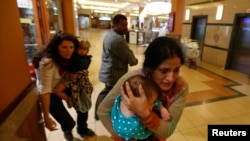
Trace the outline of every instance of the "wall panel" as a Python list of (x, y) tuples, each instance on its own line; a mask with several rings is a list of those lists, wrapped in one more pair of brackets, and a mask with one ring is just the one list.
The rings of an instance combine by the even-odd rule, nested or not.
[(226, 63), (227, 53), (227, 51), (217, 49), (205, 46), (204, 46), (203, 50), (202, 61), (206, 62), (210, 64), (212, 64), (221, 68), (224, 68)]
[(204, 44), (210, 45), (211, 46), (215, 46), (219, 48), (221, 48), (228, 49), (230, 44), (230, 42), (232, 31), (232, 26), (215, 25), (207, 25), (206, 30), (207, 31), (205, 36), (205, 40)]

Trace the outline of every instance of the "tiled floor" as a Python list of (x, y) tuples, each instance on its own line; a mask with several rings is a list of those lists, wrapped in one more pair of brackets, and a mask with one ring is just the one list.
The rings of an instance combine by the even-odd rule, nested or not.
[[(173, 135), (167, 141), (207, 141), (207, 128), (208, 124), (250, 124), (250, 81), (248, 75), (243, 74), (232, 70), (224, 70), (200, 61), (198, 69), (190, 68), (184, 65), (181, 70), (181, 75), (184, 76), (189, 83), (190, 87), (190, 91), (186, 107), (179, 123)], [(91, 65), (89, 70), (90, 74), (90, 79), (94, 86), (93, 99), (93, 106), (97, 96), (104, 86), (98, 79), (98, 73), (101, 59), (102, 41), (105, 34), (109, 30), (93, 29), (89, 30), (84, 30), (80, 32), (80, 36), (88, 39), (91, 44), (90, 54), (93, 56)], [(82, 139), (76, 132), (76, 130), (73, 131), (74, 137), (74, 141), (111, 141), (110, 135), (99, 121), (94, 121), (94, 105), (89, 112), (89, 121), (88, 119), (89, 128), (93, 129), (98, 134), (94, 137)], [(145, 47), (133, 45), (129, 45), (139, 59), (140, 60), (138, 65), (130, 68), (130, 70), (135, 69), (141, 66), (143, 59), (143, 54)], [(46, 130), (48, 141), (65, 141), (61, 130), (51, 132)], [(72, 109), (69, 110), (73, 117), (76, 117), (76, 112)]]

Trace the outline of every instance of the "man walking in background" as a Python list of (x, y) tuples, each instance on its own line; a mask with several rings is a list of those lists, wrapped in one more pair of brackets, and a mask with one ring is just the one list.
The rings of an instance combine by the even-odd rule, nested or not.
[(127, 24), (128, 26), (127, 17), (123, 15), (119, 14), (114, 16), (112, 20), (112, 28), (110, 32), (105, 35), (103, 42), (103, 46), (102, 59), (101, 66), (99, 74), (99, 80), (104, 83), (105, 83), (105, 87), (100, 93), (97, 98), (96, 104), (95, 107), (95, 119), (99, 121), (99, 119), (96, 112), (99, 105), (113, 87), (122, 75), (123, 76), (128, 70), (128, 65), (133, 66), (138, 64), (138, 61), (131, 49), (129, 47), (123, 35), (125, 35), (128, 31)]

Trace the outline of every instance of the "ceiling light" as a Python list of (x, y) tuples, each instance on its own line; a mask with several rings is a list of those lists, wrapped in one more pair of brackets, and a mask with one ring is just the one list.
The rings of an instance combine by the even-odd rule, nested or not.
[(143, 12), (144, 10), (147, 14), (154, 15), (165, 14), (169, 14), (171, 11), (171, 3), (167, 2), (152, 2), (150, 3), (149, 3), (144, 7)]
[(129, 3), (128, 2), (122, 3), (115, 3), (117, 4), (113, 3), (101, 2), (94, 1), (82, 0), (78, 0), (78, 3), (82, 5), (94, 5), (101, 6), (99, 5), (103, 6), (112, 7), (123, 8), (129, 5)]
[(99, 17), (99, 20), (108, 21), (112, 20), (111, 19), (110, 17)]
[(137, 11), (139, 11), (139, 6), (136, 6), (132, 8), (132, 10)]
[(185, 20), (189, 20), (190, 14), (190, 9), (186, 9), (185, 14)]
[(74, 2), (78, 3), (82, 3), (86, 0), (74, 0)]
[(222, 19), (223, 11), (223, 7), (225, 6), (221, 5), (218, 5), (217, 8), (216, 16), (216, 20), (221, 20)]
[(130, 13), (130, 16), (139, 16), (139, 14), (137, 13)]
[(99, 10), (94, 10), (95, 13), (102, 13), (113, 14), (115, 12), (111, 11)]
[(156, 18), (163, 19), (168, 19), (168, 16), (159, 16)]
[(89, 6), (81, 5), (81, 8), (84, 9), (89, 9), (100, 10), (104, 10), (102, 11), (106, 10), (109, 11), (113, 11), (114, 12), (119, 10), (119, 8), (103, 7), (93, 6)]

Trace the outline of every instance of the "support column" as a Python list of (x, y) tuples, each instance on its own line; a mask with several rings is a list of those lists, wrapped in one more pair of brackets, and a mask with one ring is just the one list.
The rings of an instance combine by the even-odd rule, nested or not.
[(172, 0), (172, 7), (171, 11), (174, 12), (175, 12), (174, 30), (173, 32), (170, 32), (170, 35), (178, 35), (178, 36), (180, 35), (181, 36), (182, 27), (182, 23), (184, 14), (184, 8), (185, 0)]
[(76, 30), (74, 29), (76, 29), (74, 9), (74, 4), (73, 0), (62, 0), (62, 11), (64, 27), (63, 28), (65, 29), (63, 30), (72, 34), (76, 35)]
[(32, 0), (33, 10), (34, 15), (33, 13), (34, 17), (34, 23), (36, 24), (35, 28), (37, 41), (38, 47), (39, 48), (41, 48), (43, 45), (41, 34), (40, 27), (39, 19), (37, 6), (35, 5), (37, 4), (35, 0)]
[[(144, 17), (140, 17), (142, 18), (139, 18), (139, 23), (140, 21), (139, 25), (139, 29), (142, 29), (144, 24)], [(139, 7), (139, 15), (140, 15), (144, 8), (145, 7)]]
[(126, 12), (126, 15), (128, 23), (128, 29), (131, 29), (131, 19), (130, 12)]
[(38, 16), (39, 22), (41, 33), (42, 44), (45, 45), (50, 41), (50, 31), (49, 27), (48, 14), (46, 4), (46, 0), (37, 0), (36, 4), (33, 6), (36, 6), (37, 11), (38, 11), (40, 16)]
[[(18, 141), (22, 140), (37, 141), (46, 141), (46, 136), (44, 126), (40, 121), (41, 117), (41, 108), (39, 107), (38, 96), (37, 92), (35, 88), (29, 72), (25, 49), (24, 43), (23, 32), (21, 26), (20, 19), (20, 15), (18, 7), (16, 0), (12, 0), (8, 1), (1, 1), (0, 10), (0, 17), (2, 17), (0, 24), (0, 45), (1, 43), (0, 62), (1, 67), (0, 74), (0, 84), (1, 88), (0, 97), (1, 97), (0, 102), (0, 140), (5, 141)], [(11, 81), (9, 80), (13, 80), (16, 82)]]

